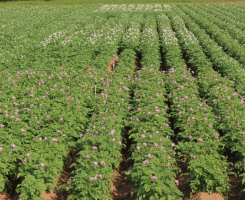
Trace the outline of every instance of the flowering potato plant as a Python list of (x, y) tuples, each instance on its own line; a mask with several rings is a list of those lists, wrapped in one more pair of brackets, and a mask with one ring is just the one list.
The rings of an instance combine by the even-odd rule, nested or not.
[[(28, 71), (17, 73), (15, 77), (3, 72), (1, 74), (2, 81), (0, 98), (1, 102), (0, 106), (1, 116), (1, 129), (0, 127), (1, 137), (0, 152), (3, 158), (1, 162), (1, 185), (8, 184), (8, 180), (6, 179), (6, 175), (16, 174), (18, 178), (23, 178), (22, 183), (18, 187), (17, 191), (21, 193), (21, 199), (40, 198), (40, 191), (52, 190), (57, 183), (56, 179), (60, 176), (63, 165), (63, 160), (68, 154), (71, 147), (75, 145), (75, 140), (79, 138), (79, 132), (83, 132), (88, 121), (87, 116), (90, 109), (86, 99), (93, 89), (94, 83), (94, 79), (88, 80), (86, 84), (81, 84), (86, 76), (81, 74), (90, 73), (91, 79), (94, 75), (99, 76), (100, 72), (90, 72), (90, 70), (77, 72), (71, 69), (66, 71), (62, 69), (50, 74), (32, 71)], [(34, 83), (30, 80), (30, 86), (27, 79), (36, 80)], [(2, 90), (5, 85), (8, 89)], [(33, 185), (30, 190), (30, 181)]]
[(206, 18), (203, 17), (203, 12), (206, 16), (206, 12), (201, 9), (198, 8), (193, 6), (192, 8), (193, 12), (188, 12), (188, 15), (192, 17), (200, 26), (200, 27), (205, 28), (206, 32), (214, 38), (219, 44), (219, 45), (223, 47), (225, 51), (227, 51), (229, 55), (230, 55), (236, 59), (242, 64), (244, 64), (245, 60), (244, 56), (245, 50), (244, 46), (243, 45), (239, 43), (239, 41), (233, 38), (228, 33), (217, 26), (216, 27), (215, 23), (210, 23), (210, 21)]
[(206, 34), (205, 30), (201, 29), (190, 17), (183, 12), (184, 10), (186, 13), (190, 10), (186, 8), (181, 6), (182, 12), (180, 9), (176, 9), (176, 11), (181, 17), (185, 22), (188, 28), (197, 36), (198, 36), (200, 44), (201, 44), (204, 51), (208, 56), (212, 62), (215, 69), (220, 71), (222, 75), (226, 75), (229, 79), (234, 81), (236, 83), (231, 87), (236, 87), (236, 89), (242, 89), (244, 92), (244, 84), (241, 84), (243, 79), (244, 79), (244, 70), (242, 66), (238, 63), (238, 61), (231, 57), (223, 51), (222, 47), (218, 45), (219, 44), (207, 34)]
[[(217, 73), (213, 72), (215, 74), (212, 76), (210, 76), (210, 70), (208, 70), (208, 67), (198, 65), (194, 62), (192, 62), (192, 58), (195, 57), (198, 59), (202, 56), (205, 60), (205, 56), (202, 52), (200, 48), (199, 50), (200, 54), (198, 55), (192, 52), (192, 48), (191, 50), (190, 47), (186, 45), (186, 49), (184, 50), (188, 52), (187, 55), (189, 54), (189, 55), (188, 59), (192, 66), (197, 67), (198, 72), (199, 70), (198, 77), (199, 77), (198, 82), (200, 86), (200, 90), (201, 94), (203, 91), (203, 96), (207, 95), (209, 105), (213, 105), (213, 103), (219, 105), (217, 99), (210, 95), (210, 91), (215, 84), (218, 89), (219, 89), (219, 87), (217, 87), (222, 85), (222, 83), (227, 83), (229, 86), (224, 86), (224, 91), (228, 92), (229, 91), (233, 91), (232, 94), (236, 97), (237, 95), (233, 88), (229, 87), (231, 84), (232, 86), (233, 82), (221, 77)], [(216, 115), (221, 115), (222, 111), (220, 106), (217, 110), (217, 107), (211, 107), (215, 110), (213, 111)], [(223, 144), (226, 144), (227, 139), (223, 139), (229, 137), (228, 134), (222, 137), (225, 137), (220, 140)], [(238, 151), (242, 152), (243, 150), (241, 143), (237, 143), (237, 146), (239, 146), (239, 150)], [(219, 134), (215, 133), (212, 134), (216, 137), (215, 138), (219, 139)], [(207, 78), (210, 79), (210, 83), (206, 82), (206, 84), (203, 80), (204, 78), (205, 82)], [(227, 101), (231, 100), (231, 96), (227, 96)], [(239, 165), (240, 170), (242, 165), (244, 164), (238, 164), (240, 162), (237, 162), (237, 165)], [(211, 116), (217, 121), (217, 119), (214, 114)], [(208, 88), (205, 92), (201, 89), (204, 88)], [(233, 144), (233, 150), (231, 151), (234, 151), (236, 145)], [(220, 95), (221, 99), (225, 97)], [(221, 106), (226, 106), (227, 104), (226, 103)], [(216, 128), (221, 129), (219, 125)], [(182, 35), (178, 35), (179, 38)], [(211, 127), (208, 128), (210, 128), (213, 126), (210, 123)], [(221, 119), (220, 116), (217, 118)], [(211, 98), (213, 99), (211, 101), (210, 97)], [(214, 77), (213, 79), (210, 77)], [(217, 96), (218, 92), (216, 92)], [(241, 142), (243, 141), (242, 139)]]
[(122, 48), (125, 49), (131, 49), (135, 51), (139, 51), (140, 40), (141, 36), (141, 27), (143, 23), (144, 17), (143, 18), (143, 13), (139, 12), (141, 13), (132, 13), (131, 19), (130, 20), (129, 25), (126, 25), (126, 31), (122, 38)]
[(126, 174), (131, 175), (130, 179), (134, 187), (132, 193), (136, 195), (139, 199), (167, 199), (180, 199), (181, 193), (175, 185), (179, 183), (175, 178), (175, 172), (179, 170), (173, 166), (176, 162), (175, 158), (176, 152), (173, 151), (174, 145), (170, 138), (173, 134), (166, 116), (168, 106), (164, 104), (165, 98), (165, 90), (163, 80), (163, 74), (149, 66), (148, 68), (144, 68), (137, 73), (133, 86), (135, 92), (133, 97), (134, 105), (132, 110), (131, 125), (132, 129), (130, 132), (130, 136), (133, 140), (134, 145), (131, 145), (132, 157), (134, 161), (134, 166), (130, 168)]
[[(208, 106), (205, 101), (201, 101), (197, 85), (197, 79), (192, 77), (191, 73), (195, 73), (190, 68), (187, 72), (185, 65), (174, 68), (176, 64), (174, 58), (167, 61), (167, 66), (171, 67), (168, 74), (165, 83), (168, 91), (171, 91), (168, 96), (169, 102), (171, 102), (171, 114), (173, 121), (173, 127), (178, 130), (177, 138), (179, 138), (179, 142), (176, 146), (179, 157), (188, 156), (187, 162), (189, 178), (188, 180), (191, 184), (192, 192), (198, 190), (211, 192), (218, 191), (224, 194), (229, 186), (227, 173), (228, 167), (228, 162), (220, 160), (225, 158), (221, 154), (223, 145), (219, 140), (219, 135), (215, 129), (216, 123), (211, 107)], [(193, 51), (193, 47), (197, 42), (193, 34), (188, 32), (180, 18), (178, 18), (169, 13), (168, 15), (171, 17), (173, 25), (176, 29), (178, 38), (186, 45), (185, 49), (190, 55)], [(170, 34), (170, 37), (162, 39), (162, 46), (166, 57), (174, 49), (178, 49), (178, 44), (174, 34)], [(208, 162), (202, 162), (202, 166), (195, 162), (191, 162), (192, 160), (196, 160), (197, 157), (201, 157), (203, 154), (211, 157), (219, 168), (225, 166), (225, 170), (221, 171), (219, 175), (215, 172)], [(164, 30), (169, 31), (171, 28), (167, 18), (163, 14), (158, 18), (165, 18), (166, 22), (164, 23), (159, 20), (158, 24), (164, 35)], [(176, 56), (177, 59), (182, 57), (181, 54)], [(210, 145), (212, 147), (212, 151), (208, 150)], [(212, 178), (218, 176), (220, 178)], [(210, 174), (214, 174), (211, 177)], [(205, 145), (200, 145), (202, 143)]]
[(155, 13), (147, 13), (144, 23), (142, 32), (141, 37), (140, 49), (140, 53), (142, 57), (142, 59), (141, 63), (142, 67), (147, 67), (152, 65), (156, 68), (159, 68), (160, 64), (160, 54), (159, 50), (160, 48), (159, 39), (157, 31), (157, 27), (155, 17)]
[(124, 144), (122, 144), (122, 137), (121, 133), (126, 123), (129, 110), (129, 80), (118, 72), (108, 73), (110, 74), (104, 77), (105, 84), (101, 86), (100, 90), (101, 90), (94, 102), (94, 110), (90, 121), (84, 134), (80, 134), (80, 138), (77, 142), (76, 146), (79, 151), (77, 160), (77, 164), (73, 164), (77, 170), (72, 173), (73, 176), (64, 188), (65, 188), (73, 194), (67, 198), (70, 199), (84, 198), (91, 199), (100, 199), (102, 198), (111, 199), (110, 192), (111, 178), (113, 178), (113, 167), (118, 168), (121, 160), (120, 155), (120, 151)]

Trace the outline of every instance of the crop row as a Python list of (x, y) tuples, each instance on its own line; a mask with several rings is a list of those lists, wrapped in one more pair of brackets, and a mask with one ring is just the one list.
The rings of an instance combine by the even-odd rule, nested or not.
[[(222, 77), (208, 66), (208, 62), (204, 65), (198, 64), (194, 61), (205, 60), (205, 56), (200, 47), (198, 43), (196, 43), (196, 53), (191, 53), (193, 49), (189, 49), (191, 44), (190, 42), (185, 50), (183, 47), (184, 52), (188, 55), (187, 59), (193, 69), (200, 71), (198, 74), (198, 81), (200, 94), (202, 94), (207, 103), (212, 107), (213, 111), (216, 116), (217, 127), (222, 134), (220, 139), (225, 146), (232, 152), (236, 153), (238, 158), (239, 158), (235, 165), (241, 172), (244, 177), (243, 169), (244, 163), (244, 134), (243, 130), (244, 122), (244, 116), (242, 113), (244, 109), (244, 102), (242, 96), (239, 97), (239, 93), (235, 91), (233, 87), (230, 85), (230, 81)], [(205, 71), (199, 68), (208, 68)], [(177, 35), (181, 39), (182, 35)]]
[[(178, 38), (181, 44), (186, 46), (185, 51), (192, 50), (187, 54), (191, 54), (195, 48), (194, 46), (197, 40), (184, 26), (180, 19), (174, 15), (169, 14), (173, 27), (176, 31), (177, 40), (174, 33), (166, 41), (166, 37), (162, 36), (162, 44), (166, 58), (174, 50), (179, 54), (175, 53), (175, 57), (171, 57), (166, 64), (170, 69), (167, 75), (166, 84), (169, 92), (168, 97), (168, 101), (171, 102), (170, 113), (171, 117), (173, 120), (172, 125), (178, 132), (176, 136), (179, 144), (176, 147), (178, 150), (179, 157), (187, 157), (186, 163), (189, 177), (187, 181), (191, 183), (192, 191), (200, 190), (209, 192), (218, 191), (222, 193), (226, 191), (228, 185), (227, 166), (228, 164), (221, 153), (222, 144), (219, 140), (219, 135), (215, 127), (216, 125), (212, 111), (212, 108), (207, 105), (199, 96), (198, 85), (196, 78), (192, 77), (192, 74), (190, 70), (186, 70), (185, 62), (182, 60), (182, 56), (178, 42)], [(164, 34), (167, 29), (169, 33), (171, 29), (171, 23), (166, 15), (162, 14), (159, 18), (165, 20), (159, 20), (159, 28)], [(215, 171), (212, 169), (214, 167), (219, 170)], [(214, 165), (211, 167), (210, 162)], [(176, 62), (177, 59), (180, 62)]]
[[(201, 29), (189, 16), (180, 12), (179, 14), (183, 20), (184, 20), (186, 25), (195, 35), (195, 36), (199, 38), (198, 40), (200, 44), (202, 47), (202, 49), (208, 57), (212, 63), (213, 67), (214, 68), (220, 72), (223, 76), (227, 76), (231, 81), (234, 81), (234, 84), (232, 84), (232, 87), (234, 87), (238, 90), (242, 90), (242, 95), (244, 90), (244, 84), (243, 86), (242, 81), (244, 78), (244, 70), (242, 66), (234, 59), (228, 55), (223, 51), (222, 47), (218, 45), (218, 43), (207, 34), (206, 34), (205, 30)], [(183, 7), (179, 7), (186, 13), (188, 11)]]

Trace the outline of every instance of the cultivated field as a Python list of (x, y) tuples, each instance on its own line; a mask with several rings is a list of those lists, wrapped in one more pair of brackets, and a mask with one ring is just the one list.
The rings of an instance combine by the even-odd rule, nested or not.
[(218, 193), (226, 199), (245, 199), (245, 99), (245, 71), (245, 7), (241, 5), (223, 4), (200, 5), (196, 4), (116, 5), (105, 4), (62, 7), (0, 7), (0, 175), (0, 192), (10, 199), (31, 200), (42, 199), (53, 191), (57, 194), (56, 199), (82, 200), (101, 199), (130, 199), (165, 200), (188, 199), (198, 196), (199, 192)]

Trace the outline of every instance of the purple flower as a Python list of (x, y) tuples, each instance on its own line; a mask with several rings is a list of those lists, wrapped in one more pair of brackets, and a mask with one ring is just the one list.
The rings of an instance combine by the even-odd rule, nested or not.
[(152, 180), (157, 180), (157, 177), (156, 176), (152, 176), (151, 179)]
[(203, 142), (203, 139), (198, 139), (197, 142)]
[(105, 163), (106, 162), (102, 161), (101, 160), (100, 165), (105, 165)]
[(112, 136), (115, 134), (115, 130), (113, 130), (108, 134)]
[(244, 132), (238, 132), (242, 135), (244, 135)]
[(58, 140), (59, 139), (53, 138), (52, 137), (52, 141), (57, 142)]
[(119, 141), (119, 143), (118, 141), (119, 145), (123, 144)]
[(145, 143), (141, 144), (146, 147), (148, 145)]
[(189, 136), (189, 139), (192, 139), (192, 136)]
[(144, 160), (146, 161), (143, 161), (143, 165), (147, 165), (146, 164), (148, 165), (149, 164), (148, 160)]
[(207, 119), (207, 117), (204, 117), (203, 120), (206, 121)]
[(112, 142), (115, 142), (116, 140), (116, 138), (114, 138), (113, 137)]
[(169, 161), (171, 158), (171, 156), (168, 156)]
[(159, 146), (158, 143), (154, 143), (153, 145), (157, 148)]
[(99, 147), (93, 146), (92, 145), (92, 150), (97, 150), (98, 148)]
[(193, 109), (192, 108), (188, 109), (192, 112), (193, 112)]
[(153, 136), (151, 135), (148, 137), (153, 138)]
[(154, 158), (149, 154), (146, 156), (151, 159)]
[(3, 149), (2, 146), (1, 148), (0, 146), (0, 153)]
[(88, 180), (90, 180), (91, 183), (94, 179), (94, 177), (92, 177)]
[(102, 178), (102, 175), (99, 175), (99, 178)]
[(177, 180), (175, 180), (176, 185), (179, 185), (179, 181)]
[(42, 163), (39, 165), (44, 168), (46, 166)]
[(96, 162), (93, 163), (94, 166), (98, 166), (98, 163)]
[(169, 163), (168, 162), (167, 167), (170, 167), (172, 165)]
[(229, 96), (226, 98), (229, 100), (232, 98)]
[(193, 156), (194, 161), (196, 158), (196, 156)]
[(25, 132), (25, 130), (23, 129), (20, 130), (23, 132)]
[(135, 148), (139, 151), (140, 151), (140, 147), (138, 146)]
[(91, 157), (88, 155), (88, 154), (84, 157), (88, 159)]
[(11, 144), (10, 147), (16, 148), (16, 145), (15, 144)]
[(173, 148), (175, 144), (173, 142), (171, 145), (172, 149)]

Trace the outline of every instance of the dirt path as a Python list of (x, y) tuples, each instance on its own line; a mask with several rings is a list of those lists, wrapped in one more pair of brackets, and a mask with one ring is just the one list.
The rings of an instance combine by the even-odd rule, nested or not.
[(113, 63), (114, 61), (114, 65), (115, 67), (119, 60), (119, 57), (116, 55), (114, 59), (110, 61), (110, 63), (107, 69), (107, 72), (113, 71)]

